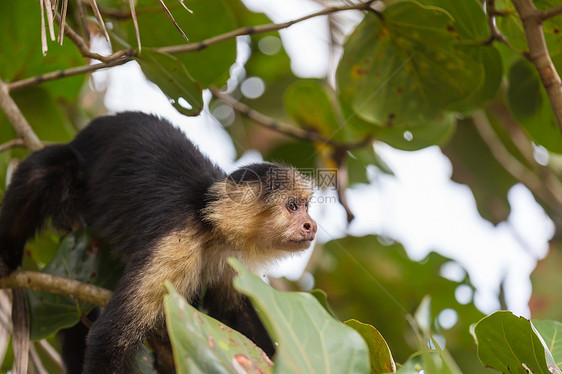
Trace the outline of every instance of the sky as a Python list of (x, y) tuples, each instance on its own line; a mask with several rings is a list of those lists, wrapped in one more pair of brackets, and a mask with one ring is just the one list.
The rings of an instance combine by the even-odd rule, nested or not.
[[(419, 261), (431, 251), (436, 251), (455, 260), (467, 270), (476, 289), (475, 303), (483, 312), (490, 313), (500, 307), (497, 298), (500, 282), (505, 279), (506, 297), (509, 308), (517, 315), (529, 316), (528, 301), (531, 291), (529, 276), (538, 260), (546, 255), (548, 247), (547, 243), (554, 230), (552, 223), (527, 189), (521, 185), (513, 186), (508, 195), (512, 210), (508, 222), (495, 226), (479, 217), (474, 199), (468, 187), (451, 181), (452, 165), (436, 146), (414, 152), (399, 151), (381, 143), (375, 143), (376, 150), (394, 171), (395, 177), (381, 173), (374, 167), (369, 169), (370, 184), (353, 187), (347, 191), (348, 204), (357, 218), (347, 227), (344, 209), (337, 204), (318, 204), (311, 207), (311, 214), (318, 224), (318, 240), (322, 242), (348, 235), (378, 234), (402, 242), (411, 258)], [(240, 160), (235, 160), (236, 153), (232, 141), (220, 124), (205, 111), (198, 118), (188, 118), (176, 112), (156, 86), (146, 80), (134, 62), (126, 65), (95, 73), (93, 83), (97, 89), (107, 89), (105, 103), (110, 111), (139, 110), (164, 116), (180, 127), (193, 142), (216, 163), (229, 172), (237, 166), (262, 160), (261, 154), (250, 149)], [(323, 77), (329, 69), (328, 39), (326, 18), (316, 18), (282, 31), (281, 36), (285, 47), (291, 58), (291, 65), (295, 73), (302, 77)], [(306, 0), (244, 0), (251, 10), (265, 12), (275, 23), (291, 19), (319, 10), (318, 5)], [(310, 251), (299, 257), (293, 258), (271, 272), (277, 276), (284, 275), (294, 279), (300, 277), (310, 255)], [(442, 275), (458, 281), (464, 278), (464, 270), (451, 262), (442, 269)], [(241, 60), (236, 69), (243, 69)], [(206, 103), (211, 96), (205, 92)]]

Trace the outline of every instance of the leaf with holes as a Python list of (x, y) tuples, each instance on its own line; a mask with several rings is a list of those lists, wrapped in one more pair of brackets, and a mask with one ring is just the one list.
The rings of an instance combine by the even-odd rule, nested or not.
[(195, 116), (199, 114), (203, 107), (202, 91), (199, 83), (193, 80), (187, 69), (178, 59), (171, 55), (147, 48), (144, 48), (137, 60), (144, 74), (153, 82), (158, 86), (169, 99), (173, 106), (181, 113), (190, 116)]

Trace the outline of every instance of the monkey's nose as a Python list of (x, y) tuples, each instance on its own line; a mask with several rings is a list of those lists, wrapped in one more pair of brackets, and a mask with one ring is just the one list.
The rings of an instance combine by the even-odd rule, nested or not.
[(303, 231), (308, 234), (313, 233), (311, 234), (315, 234), (317, 231), (317, 225), (315, 221), (311, 221), (309, 222), (305, 222), (303, 225)]

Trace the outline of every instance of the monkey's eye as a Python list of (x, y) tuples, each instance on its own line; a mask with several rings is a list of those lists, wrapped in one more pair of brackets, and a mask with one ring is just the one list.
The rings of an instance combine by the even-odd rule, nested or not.
[(292, 212), (296, 212), (298, 210), (298, 206), (295, 202), (291, 201), (287, 204), (287, 209)]
[(305, 204), (305, 208), (308, 213), (309, 204), (307, 201)]

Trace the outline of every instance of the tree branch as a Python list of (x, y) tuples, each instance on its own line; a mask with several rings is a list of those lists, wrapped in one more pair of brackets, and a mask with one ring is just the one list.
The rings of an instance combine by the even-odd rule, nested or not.
[(165, 53), (176, 54), (202, 50), (212, 45), (216, 44), (244, 35), (250, 35), (275, 31), (287, 28), (297, 23), (299, 23), (315, 17), (326, 15), (336, 12), (350, 10), (370, 10), (374, 12), (376, 11), (370, 7), (374, 0), (371, 0), (366, 2), (352, 5), (338, 6), (329, 7), (322, 10), (296, 19), (281, 23), (275, 24), (269, 24), (251, 27), (244, 27), (207, 39), (203, 41), (185, 45), (179, 45), (159, 48), (158, 50)]
[(94, 305), (105, 306), (113, 293), (106, 289), (90, 284), (71, 279), (61, 277), (39, 272), (29, 271), (17, 271), (9, 275), (0, 279), (0, 288), (27, 289), (38, 290), (63, 295), (94, 304)]
[(561, 14), (562, 14), (562, 6), (558, 6), (553, 8), (552, 8), (542, 11), (538, 11), (537, 16), (541, 21), (542, 22), (543, 22), (549, 19), (557, 16)]
[(213, 87), (208, 88), (216, 98), (221, 100), (241, 114), (255, 121), (258, 125), (284, 135), (299, 139), (318, 142), (331, 145), (335, 148), (348, 150), (356, 148), (360, 148), (372, 143), (373, 140), (370, 136), (356, 143), (340, 143), (324, 136), (317, 132), (300, 128), (293, 125), (280, 122), (251, 108), (233, 97)]
[(233, 97), (214, 88), (210, 88), (211, 93), (217, 98), (223, 101), (241, 114), (255, 121), (259, 125), (279, 133), (295, 138), (331, 144), (332, 145), (337, 146), (338, 144), (331, 140), (316, 132), (303, 129), (287, 124), (281, 123), (272, 118), (254, 110), (243, 103), (237, 100)]
[(28, 149), (35, 151), (44, 147), (25, 118), (15, 102), (9, 94), (9, 87), (0, 79), (0, 107), (4, 112), (18, 135), (23, 141)]
[[(214, 45), (237, 37), (243, 35), (250, 35), (280, 30), (312, 18), (346, 10), (369, 10), (375, 12), (370, 6), (374, 0), (370, 0), (363, 3), (333, 7), (329, 7), (321, 11), (293, 20), (277, 24), (270, 24), (252, 27), (243, 27), (233, 31), (218, 35), (196, 43), (156, 48), (154, 49), (160, 52), (172, 54), (180, 54), (200, 51)], [(107, 57), (105, 61), (99, 64), (85, 66), (47, 73), (40, 76), (29, 78), (19, 81), (15, 81), (8, 84), (9, 90), (15, 90), (53, 80), (76, 75), (93, 72), (102, 69), (124, 64), (134, 59), (135, 53), (133, 49), (126, 49), (128, 50), (119, 51)]]
[(20, 147), (25, 147), (25, 144), (22, 139), (13, 139), (11, 140), (6, 142), (2, 144), (0, 144), (0, 153), (9, 150), (13, 148)]
[(543, 13), (536, 8), (532, 0), (512, 0), (513, 3), (521, 19), (524, 28), (529, 49), (529, 55), (530, 59), (535, 66), (538, 72), (544, 87), (545, 87), (551, 106), (554, 112), (560, 129), (562, 132), (562, 82), (555, 68), (548, 51), (542, 27), (542, 20), (540, 17)]
[(497, 161), (503, 166), (505, 170), (522, 183), (531, 191), (559, 214), (562, 215), (562, 190), (558, 189), (552, 192), (551, 188), (555, 187), (551, 184), (547, 184), (540, 178), (514, 157), (510, 153), (505, 147), (492, 128), (484, 112), (478, 110), (472, 117), (476, 129), (490, 150)]

